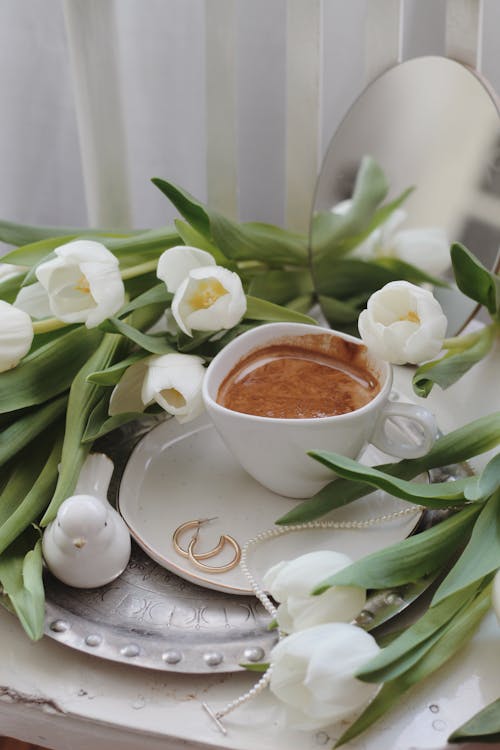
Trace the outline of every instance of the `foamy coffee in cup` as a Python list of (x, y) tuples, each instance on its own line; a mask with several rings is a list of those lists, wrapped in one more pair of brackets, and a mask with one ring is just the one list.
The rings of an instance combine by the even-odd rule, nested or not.
[(231, 410), (262, 417), (285, 419), (301, 419), (320, 418), (348, 413), (364, 406), (375, 397), (380, 390), (379, 380), (366, 366), (366, 351), (364, 346), (355, 345), (350, 342), (325, 334), (292, 337), (252, 351), (238, 362), (224, 379), (218, 390), (216, 402)]
[[(368, 441), (393, 456), (408, 458), (424, 455), (430, 448), (437, 434), (434, 418), (426, 409), (416, 405), (388, 401), (392, 385), (392, 368), (388, 363), (374, 356), (360, 340), (346, 334), (317, 326), (298, 323), (273, 323), (256, 327), (235, 338), (221, 350), (208, 366), (203, 385), (203, 400), (211, 420), (232, 454), (247, 472), (268, 489), (291, 498), (311, 497), (335, 477), (333, 473), (308, 455), (308, 451), (319, 450), (335, 452), (356, 459)], [(403, 417), (419, 429), (419, 441), (392, 440), (386, 428), (390, 417)]]

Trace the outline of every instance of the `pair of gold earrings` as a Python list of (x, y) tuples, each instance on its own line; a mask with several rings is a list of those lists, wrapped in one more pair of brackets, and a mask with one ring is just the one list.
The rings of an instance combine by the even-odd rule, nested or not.
[[(175, 531), (172, 537), (173, 546), (176, 552), (181, 556), (188, 559), (197, 567), (205, 572), (217, 574), (226, 572), (236, 567), (241, 559), (241, 548), (235, 539), (229, 535), (225, 534), (221, 535), (217, 544), (209, 551), (202, 553), (197, 553), (195, 549), (199, 536), (200, 527), (204, 524), (216, 518), (207, 518), (204, 519), (188, 521), (180, 525)], [(228, 563), (221, 566), (213, 566), (205, 564), (203, 561), (214, 557), (222, 551), (227, 544), (232, 547), (234, 552), (234, 556)], [(181, 546), (180, 539), (185, 532), (193, 528), (197, 529), (190, 540), (186, 550)]]

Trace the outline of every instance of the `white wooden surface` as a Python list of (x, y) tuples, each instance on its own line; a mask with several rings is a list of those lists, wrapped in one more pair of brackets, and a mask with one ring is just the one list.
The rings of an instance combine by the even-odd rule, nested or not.
[[(247, 689), (254, 682), (250, 674), (191, 676), (149, 671), (104, 661), (67, 648), (47, 638), (35, 644), (29, 643), (13, 616), (2, 610), (0, 614), (0, 638), (3, 646), (0, 664), (0, 730), (2, 734), (60, 750), (119, 750), (138, 747), (145, 750), (218, 747), (238, 750), (311, 750), (331, 746), (340, 729), (336, 728), (314, 733), (291, 731), (283, 727), (278, 706), (267, 692), (226, 718), (228, 733), (225, 738), (216, 730), (200, 705), (204, 700), (217, 709)], [(492, 614), (487, 618), (469, 646), (439, 672), (404, 698), (398, 707), (380, 721), (377, 726), (347, 747), (353, 750), (388, 748), (402, 750), (444, 747), (447, 734), (498, 695), (497, 659), (491, 657), (500, 647), (500, 629)], [(500, 346), (460, 382), (443, 394), (436, 389), (427, 402), (444, 430), (449, 430), (473, 418), (500, 409), (500, 394), (497, 386), (500, 363)], [(411, 368), (396, 368), (395, 387), (403, 393), (410, 394)]]

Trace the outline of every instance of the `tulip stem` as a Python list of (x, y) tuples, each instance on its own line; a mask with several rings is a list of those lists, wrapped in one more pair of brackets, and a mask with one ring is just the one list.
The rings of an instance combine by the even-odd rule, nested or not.
[(125, 269), (121, 271), (121, 276), (123, 280), (127, 280), (147, 273), (156, 270), (157, 264), (157, 258), (129, 268)]
[(443, 342), (443, 348), (450, 350), (452, 349), (457, 350), (464, 350), (469, 348), (479, 341), (486, 335), (490, 335), (495, 333), (495, 330), (500, 331), (499, 323), (494, 322), (479, 330), (466, 335), (447, 338)]
[(60, 329), (65, 327), (69, 324), (56, 318), (48, 318), (43, 320), (37, 321), (32, 322), (34, 335), (46, 333)]

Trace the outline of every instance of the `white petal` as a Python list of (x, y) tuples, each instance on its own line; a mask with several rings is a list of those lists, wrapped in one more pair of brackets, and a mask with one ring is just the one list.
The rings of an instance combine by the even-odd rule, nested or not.
[(54, 252), (57, 256), (67, 261), (68, 265), (72, 265), (87, 262), (101, 263), (118, 267), (119, 263), (118, 259), (100, 242), (89, 240), (76, 240), (57, 247)]
[(26, 267), (5, 263), (0, 262), (0, 281), (5, 281), (8, 279), (26, 272), (29, 269)]
[(146, 405), (142, 402), (141, 393), (144, 378), (147, 372), (147, 365), (144, 359), (128, 367), (117, 384), (114, 388), (111, 395), (108, 412), (110, 416), (128, 412), (143, 412)]
[(450, 244), (445, 231), (440, 228), (429, 228), (427, 229), (411, 229), (397, 232), (393, 239), (393, 250), (395, 255), (405, 262), (415, 265), (423, 271), (435, 276), (441, 276), (451, 266)]
[(337, 586), (329, 589), (320, 595), (310, 597), (307, 602), (299, 611), (293, 613), (293, 628), (295, 632), (321, 624), (335, 622), (349, 622), (355, 618), (363, 608), (366, 600), (366, 594), (364, 589), (353, 587)]
[(274, 579), (269, 589), (272, 596), (280, 602), (284, 601), (290, 594), (307, 597), (315, 586), (331, 575), (351, 564), (352, 560), (347, 555), (330, 550), (320, 550), (307, 553), (285, 563), (278, 569), (274, 565)]
[(144, 380), (142, 390), (142, 398), (144, 402), (155, 400), (166, 412), (174, 415), (179, 421), (184, 422), (195, 418), (203, 409), (201, 391), (205, 370), (202, 359), (194, 355), (172, 353), (158, 357), (148, 357), (148, 371)]
[(15, 367), (18, 363), (30, 350), (33, 338), (33, 328), (30, 316), (25, 312), (4, 301), (0, 301), (0, 373)]
[[(233, 327), (239, 322), (245, 313), (247, 304), (240, 277), (235, 273), (219, 266), (195, 268), (179, 287), (172, 302), (172, 313), (179, 327), (188, 335), (192, 335), (192, 329), (203, 331), (216, 331)], [(211, 283), (214, 290), (214, 301), (208, 304), (206, 294)], [(224, 290), (222, 294), (217, 294), (217, 287)]]
[(157, 267), (157, 277), (164, 282), (169, 292), (175, 293), (184, 279), (188, 276), (190, 271), (200, 267), (204, 267), (215, 265), (215, 260), (211, 254), (198, 248), (190, 246), (175, 246), (167, 250), (160, 256)]
[(32, 318), (39, 319), (50, 317), (52, 314), (49, 303), (49, 299), (46, 290), (39, 282), (36, 282), (20, 289), (14, 302), (14, 306), (28, 313)]

